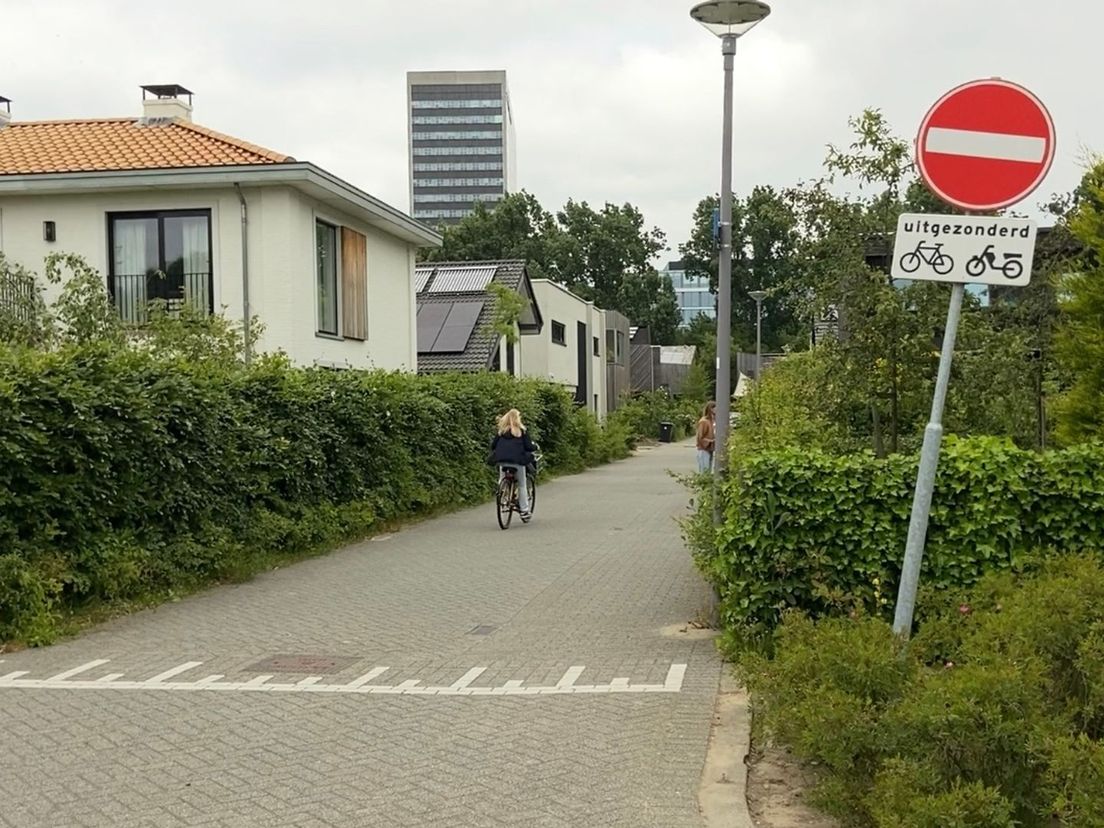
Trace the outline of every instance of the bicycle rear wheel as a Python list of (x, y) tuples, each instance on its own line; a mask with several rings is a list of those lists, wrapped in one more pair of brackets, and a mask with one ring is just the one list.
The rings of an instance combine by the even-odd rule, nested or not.
[(508, 529), (512, 520), (513, 512), (513, 501), (515, 482), (509, 477), (504, 477), (498, 487), (496, 494), (496, 509), (498, 524), (502, 530)]

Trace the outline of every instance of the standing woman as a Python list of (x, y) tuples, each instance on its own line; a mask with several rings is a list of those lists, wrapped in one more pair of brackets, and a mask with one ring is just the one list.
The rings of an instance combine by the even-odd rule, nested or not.
[(698, 469), (701, 474), (709, 473), (712, 469), (715, 440), (715, 413), (716, 403), (711, 401), (706, 405), (702, 415), (698, 422), (696, 432), (696, 440), (698, 464)]

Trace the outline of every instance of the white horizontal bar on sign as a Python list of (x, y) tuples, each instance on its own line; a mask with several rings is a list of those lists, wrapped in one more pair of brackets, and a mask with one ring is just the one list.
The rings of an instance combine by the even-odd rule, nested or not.
[(935, 153), (1029, 163), (1041, 163), (1046, 156), (1047, 141), (1039, 137), (932, 127), (925, 137), (925, 151)]

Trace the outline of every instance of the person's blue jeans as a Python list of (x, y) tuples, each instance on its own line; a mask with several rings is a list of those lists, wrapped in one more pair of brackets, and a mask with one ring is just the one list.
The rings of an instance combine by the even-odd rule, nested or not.
[(712, 467), (713, 453), (707, 450), (697, 449), (698, 472), (702, 474), (708, 473), (712, 471)]
[(518, 488), (518, 495), (519, 507), (522, 513), (528, 513), (530, 505), (528, 501), (527, 478), (527, 472), (525, 466), (520, 466), (508, 464), (500, 464), (499, 469), (499, 482), (501, 482), (504, 476), (504, 470), (507, 468), (514, 470)]

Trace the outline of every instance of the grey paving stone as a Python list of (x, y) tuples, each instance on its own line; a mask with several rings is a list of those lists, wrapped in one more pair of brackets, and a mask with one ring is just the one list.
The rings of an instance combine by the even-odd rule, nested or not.
[[(0, 689), (0, 789), (5, 793), (0, 824), (24, 827), (74, 825), (275, 826), (701, 826), (696, 798), (721, 666), (711, 642), (660, 638), (660, 628), (695, 617), (706, 595), (673, 522), (685, 509), (686, 496), (666, 470), (690, 470), (694, 452), (677, 444), (543, 487), (534, 523), (500, 532), (489, 506), (411, 527), (385, 541), (360, 543), (329, 556), (110, 623), (53, 648), (1, 656), (0, 675), (18, 669), (42, 679), (99, 658), (109, 661), (79, 677), (94, 680), (115, 672), (140, 681), (191, 660), (204, 663), (187, 674), (194, 680), (212, 674), (249, 678), (251, 665), (276, 655), (310, 655), (352, 660), (325, 680), (348, 681), (376, 666), (389, 666), (388, 683), (411, 679), (447, 685), (475, 666), (489, 668), (471, 686), (493, 687), (510, 680), (554, 684), (571, 665), (586, 666), (578, 685), (626, 677), (637, 683), (661, 683), (672, 662), (689, 664), (681, 693), (478, 698), (363, 695)], [(479, 624), (497, 628), (487, 636), (469, 635)], [(307, 675), (288, 674), (272, 681), (298, 681)]]

